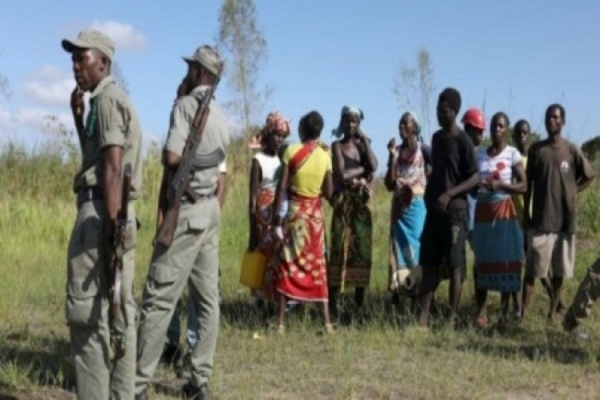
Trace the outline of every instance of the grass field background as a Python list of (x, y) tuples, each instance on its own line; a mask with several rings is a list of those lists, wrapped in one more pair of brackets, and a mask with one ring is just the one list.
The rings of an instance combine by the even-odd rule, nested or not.
[[(508, 333), (500, 335), (492, 329), (478, 331), (470, 326), (457, 332), (438, 320), (432, 333), (425, 334), (415, 328), (411, 318), (398, 316), (388, 308), (389, 296), (386, 292), (390, 197), (381, 183), (377, 183), (372, 205), (374, 224), (373, 273), (367, 301), (369, 316), (364, 324), (340, 328), (334, 336), (320, 336), (321, 319), (311, 306), (291, 317), (285, 336), (265, 330), (251, 304), (248, 290), (238, 283), (240, 259), (247, 243), (247, 213), (249, 154), (239, 139), (231, 147), (227, 162), (229, 172), (220, 243), (223, 299), (223, 316), (211, 391), (217, 399), (366, 399), (435, 398), (511, 399), (598, 398), (600, 391), (600, 376), (597, 358), (600, 327), (596, 312), (582, 328), (589, 337), (564, 334), (559, 326), (549, 325), (545, 317), (549, 301), (538, 283), (531, 317), (523, 327), (512, 326)], [(0, 394), (17, 398), (73, 398), (68, 339), (64, 313), (67, 245), (76, 211), (71, 183), (79, 162), (72, 144), (59, 140), (29, 153), (19, 144), (6, 145), (0, 157)], [(157, 191), (161, 176), (158, 151), (152, 150), (145, 162), (143, 196), (136, 202), (136, 211), (142, 223), (137, 250), (135, 291), (138, 301), (148, 268), (154, 230)], [(586, 268), (597, 258), (600, 217), (600, 183), (596, 182), (579, 199), (579, 222), (576, 277), (566, 283), (565, 300), (568, 304)], [(172, 398), (168, 391), (180, 383), (171, 370), (162, 367), (157, 371), (152, 398)], [(463, 314), (470, 323), (475, 313), (471, 268), (463, 295)], [(491, 295), (491, 318), (498, 312), (499, 295)], [(438, 300), (443, 304), (447, 302), (447, 282), (439, 289)]]

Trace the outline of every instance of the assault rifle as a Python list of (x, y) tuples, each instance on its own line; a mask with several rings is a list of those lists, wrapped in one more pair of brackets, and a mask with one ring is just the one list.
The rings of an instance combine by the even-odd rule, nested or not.
[[(121, 206), (117, 218), (117, 224), (114, 232), (109, 239), (110, 253), (108, 259), (108, 268), (107, 268), (109, 287), (109, 322), (110, 344), (115, 358), (120, 358), (125, 352), (125, 338), (126, 328), (128, 324), (122, 288), (123, 264), (123, 257), (125, 250), (125, 241), (128, 218), (128, 208), (130, 197), (132, 168), (130, 164), (126, 164), (124, 171), (121, 201)], [(120, 314), (123, 324), (116, 325)]]
[(165, 189), (169, 183), (170, 174), (165, 167), (159, 200), (159, 225), (157, 234), (155, 238), (155, 243), (159, 243), (167, 247), (171, 245), (177, 224), (181, 204), (182, 196), (186, 193), (194, 202), (198, 200), (198, 196), (190, 186), (190, 181), (195, 164), (193, 160), (202, 137), (203, 133), (210, 110), (209, 106), (217, 86), (219, 82), (222, 70), (216, 77), (214, 83), (206, 93), (200, 102), (191, 125), (190, 135), (188, 137), (183, 151), (180, 163), (166, 191)]

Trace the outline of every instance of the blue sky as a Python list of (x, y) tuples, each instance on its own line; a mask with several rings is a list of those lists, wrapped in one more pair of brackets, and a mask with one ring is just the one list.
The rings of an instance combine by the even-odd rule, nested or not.
[[(268, 42), (269, 57), (260, 74), (260, 85), (273, 85), (274, 92), (257, 122), (262, 122), (268, 111), (275, 109), (292, 119), (294, 128), (303, 113), (316, 109), (323, 114), (326, 125), (323, 137), (329, 142), (331, 129), (338, 125), (340, 108), (345, 104), (358, 104), (365, 112), (363, 128), (371, 138), (383, 170), (387, 141), (397, 134), (397, 123), (402, 111), (392, 90), (394, 78), (401, 60), (414, 64), (416, 52), (424, 46), (431, 52), (435, 68), (436, 95), (445, 86), (454, 86), (461, 91), (463, 99), (461, 113), (470, 106), (480, 106), (485, 102), (486, 117), (500, 110), (507, 112), (513, 122), (520, 118), (528, 119), (534, 129), (543, 131), (542, 119), (546, 105), (560, 101), (567, 109), (567, 134), (576, 144), (600, 132), (600, 116), (596, 108), (600, 101), (597, 77), (600, 55), (595, 46), (600, 36), (600, 9), (593, 0), (540, 2), (508, 0), (503, 2), (460, 0), (451, 1), (351, 0), (257, 0), (258, 21)], [(105, 0), (101, 2), (65, 0), (58, 1), (23, 0), (3, 5), (3, 21), (0, 25), (0, 72), (9, 79), (12, 95), (9, 100), (0, 100), (0, 138), (36, 143), (50, 136), (40, 134), (43, 115), (52, 113), (69, 123), (68, 98), (72, 83), (69, 57), (60, 47), (61, 38), (75, 36), (82, 27), (94, 25), (112, 35), (117, 43), (116, 58), (128, 82), (132, 100), (139, 114), (147, 141), (153, 138), (162, 144), (176, 87), (185, 73), (185, 65), (179, 56), (192, 53), (199, 44), (212, 43), (216, 34), (218, 13), (221, 2), (211, 0), (193, 1)], [(217, 92), (218, 100), (226, 101), (232, 94), (223, 83)], [(437, 126), (432, 117), (431, 130)], [(426, 141), (432, 132), (424, 132)]]

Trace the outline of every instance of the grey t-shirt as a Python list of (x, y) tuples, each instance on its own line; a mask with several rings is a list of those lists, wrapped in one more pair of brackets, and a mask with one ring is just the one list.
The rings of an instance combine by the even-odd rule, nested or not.
[(558, 145), (554, 145), (547, 139), (534, 143), (528, 151), (527, 176), (533, 202), (531, 220), (529, 224), (529, 228), (551, 233), (575, 233), (576, 225), (576, 199), (578, 182), (582, 179), (591, 179), (594, 174), (588, 161), (577, 146), (562, 138)]

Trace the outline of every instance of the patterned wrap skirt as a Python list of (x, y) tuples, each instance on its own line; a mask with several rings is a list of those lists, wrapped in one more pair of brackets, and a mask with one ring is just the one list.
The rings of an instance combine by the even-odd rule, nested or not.
[(475, 267), (477, 274), (476, 282), (477, 288), (505, 293), (521, 291), (521, 272), (524, 258), (523, 235), (519, 221), (517, 217), (512, 199), (508, 194), (487, 191), (479, 193), (476, 205), (472, 240), (472, 244), (476, 262)]
[[(255, 212), (256, 218), (256, 226), (258, 237), (258, 245), (257, 250), (264, 254), (267, 261), (266, 269), (270, 267), (269, 261), (274, 257), (276, 244), (272, 230), (273, 214), (274, 191), (267, 189), (261, 189), (258, 195)], [(260, 289), (252, 289), (251, 294), (258, 298), (263, 297), (263, 293), (268, 292), (273, 293), (274, 287), (269, 288), (265, 285), (272, 285), (272, 281), (263, 280), (263, 287)]]
[(362, 191), (343, 190), (338, 195), (333, 212), (331, 228), (331, 238), (328, 268), (328, 279), (330, 287), (339, 287), (342, 289), (352, 287), (367, 287), (370, 282), (372, 259), (372, 220), (371, 211), (368, 205), (368, 195)]
[(273, 259), (272, 268), (267, 269), (271, 276), (265, 279), (275, 281), (276, 291), (289, 299), (310, 302), (328, 302), (328, 294), (325, 252), (325, 224), (322, 209), (322, 202), (320, 197), (307, 197), (294, 194), (290, 194), (287, 215), (283, 226), (284, 240), (280, 244)]
[(389, 267), (389, 287), (391, 290), (398, 289), (410, 293), (414, 292), (417, 288), (422, 276), (421, 266), (419, 260), (421, 236), (425, 222), (426, 210), (425, 204), (423, 196), (413, 197), (407, 206), (399, 196), (392, 197), (392, 212), (390, 228)]

